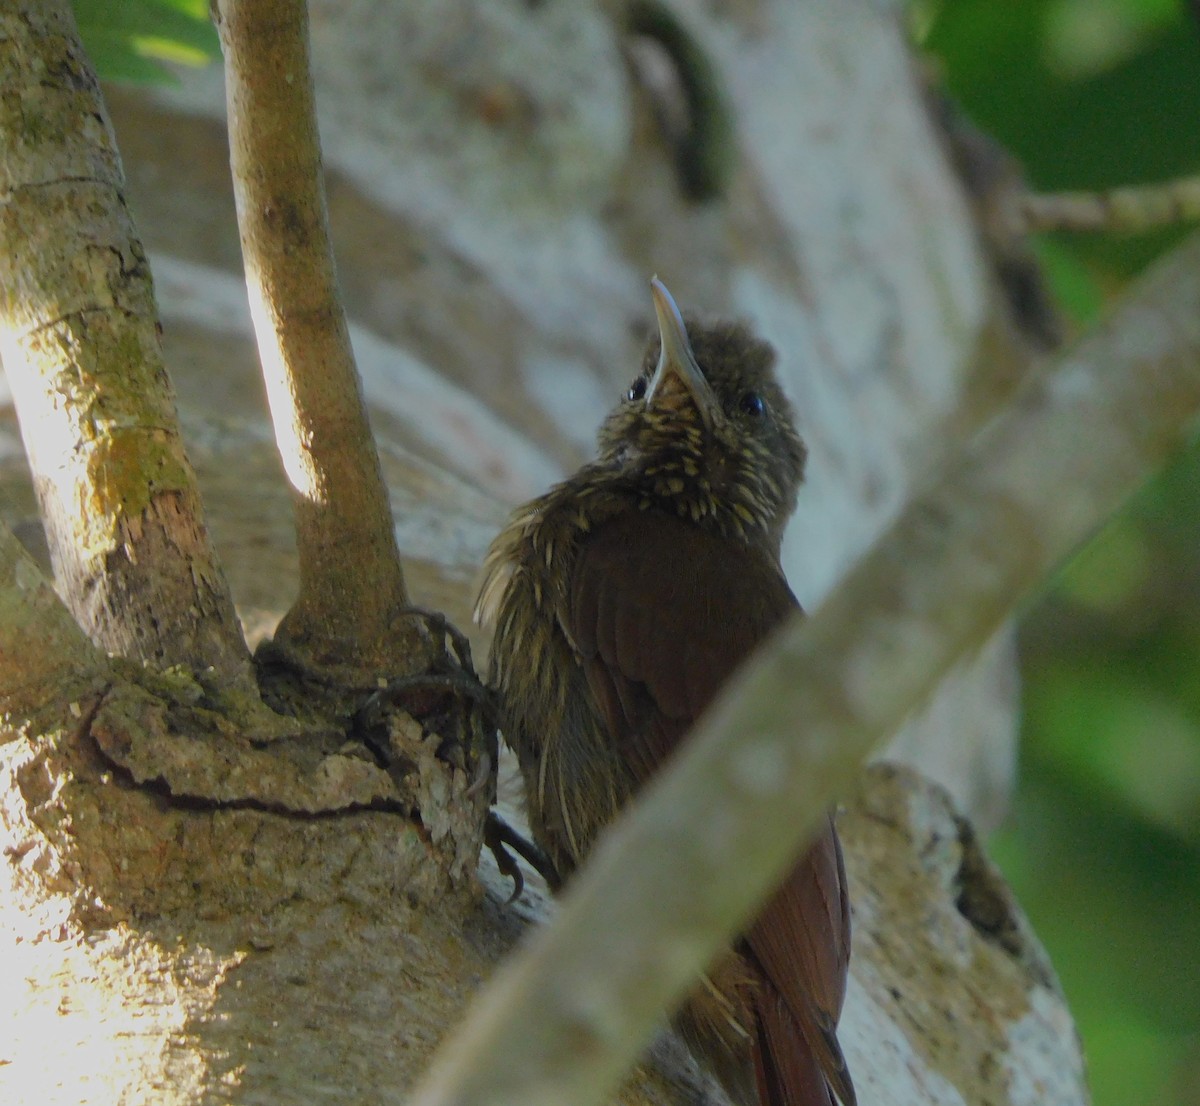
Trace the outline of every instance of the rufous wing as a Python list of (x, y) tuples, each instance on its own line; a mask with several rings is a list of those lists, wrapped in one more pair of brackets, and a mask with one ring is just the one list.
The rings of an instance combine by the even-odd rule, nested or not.
[[(761, 547), (734, 541), (675, 517), (652, 511), (631, 511), (605, 524), (582, 546), (560, 621), (576, 649), (612, 739), (640, 785), (666, 760), (730, 675), (798, 605), (773, 557)], [(831, 819), (822, 835), (768, 903), (744, 939), (745, 951), (764, 979), (758, 998), (758, 1037), (755, 1061), (764, 1106), (815, 1106), (829, 1100), (825, 1080), (846, 1106), (854, 1106), (854, 1094), (834, 1031), (844, 995), (849, 948), (849, 911), (840, 849)], [(806, 1094), (805, 1085), (815, 1088), (807, 1097), (780, 1097), (769, 1089), (773, 1079), (790, 1094)]]
[(632, 511), (607, 522), (583, 544), (572, 577), (567, 607), (559, 616), (568, 637), (574, 644), (615, 743), (639, 769), (638, 783), (657, 769), (732, 673), (787, 615), (799, 608), (774, 558), (758, 547), (729, 540), (672, 516), (652, 511)]

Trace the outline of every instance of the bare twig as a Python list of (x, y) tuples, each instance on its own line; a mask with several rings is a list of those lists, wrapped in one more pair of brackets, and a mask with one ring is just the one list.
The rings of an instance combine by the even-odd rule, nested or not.
[(1014, 229), (1023, 234), (1059, 230), (1082, 232), (1135, 233), (1200, 219), (1200, 175), (1157, 184), (1122, 188), (1098, 192), (1025, 193), (1015, 199), (1012, 215)]
[[(699, 42), (671, 6), (656, 0), (636, 0), (627, 7), (626, 19), (633, 70), (652, 98), (665, 139), (672, 145), (681, 187), (690, 200), (703, 201), (719, 198), (726, 192), (736, 164), (737, 152), (733, 116), (726, 91), (722, 88), (720, 72)], [(656, 55), (647, 58), (641, 48), (652, 45)], [(662, 73), (664, 61), (669, 74)]]
[(1044, 576), (1182, 442), (1200, 404), (1200, 240), (1198, 236), (1163, 261), (1132, 290), (1117, 313), (1047, 375), (1020, 392), (1002, 417), (980, 433), (938, 486), (909, 506), (889, 532), (809, 621), (790, 624), (767, 652), (750, 665), (704, 720), (684, 753), (608, 837), (569, 891), (560, 914), (488, 987), (465, 1024), (447, 1041), (413, 1102), (419, 1106), (585, 1106), (603, 1101), (670, 1004), (677, 1000), (723, 942), (741, 926), (814, 829), (830, 801), (850, 788), (868, 752), (926, 698), (954, 662), (984, 642)]
[(59, 588), (81, 626), (100, 647), (127, 657), (208, 670), (221, 681), (249, 681), (249, 660), (226, 583), (207, 534), (193, 472), (184, 451), (163, 358), (149, 266), (126, 207), (124, 178), (98, 82), (82, 50), (67, 0), (28, 1), (0, 7), (0, 348), (14, 395)]
[(407, 599), (380, 463), (371, 437), (337, 283), (330, 239), (311, 77), (306, 0), (220, 0), (213, 6), (224, 51), (234, 189), (253, 318), (279, 448), (295, 494), (301, 577), (300, 596), (279, 630), (281, 638), (314, 663), (372, 667), (397, 660), (405, 651), (396, 637)]

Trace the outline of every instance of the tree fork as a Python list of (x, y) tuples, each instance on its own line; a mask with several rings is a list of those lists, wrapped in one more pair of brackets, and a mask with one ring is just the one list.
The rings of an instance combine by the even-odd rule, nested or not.
[(407, 616), (408, 600), (379, 459), (372, 440), (339, 292), (329, 231), (311, 74), (306, 0), (262, 0), (249, 4), (218, 0), (213, 7), (224, 54), (233, 182), (253, 320), (279, 449), (294, 492), (300, 570), (300, 594), (277, 632), (277, 642), (305, 665), (359, 669), (415, 670), (419, 630)]
[(66, 0), (11, 5), (0, 17), (0, 142), (6, 153), (0, 168), (0, 352), (9, 376), (60, 591), (82, 628), (103, 650), (162, 666), (183, 664), (218, 684), (250, 681), (249, 659), (230, 594), (206, 530), (193, 471), (183, 449), (170, 383), (165, 370), (149, 266), (126, 206), (124, 176), (105, 106)]

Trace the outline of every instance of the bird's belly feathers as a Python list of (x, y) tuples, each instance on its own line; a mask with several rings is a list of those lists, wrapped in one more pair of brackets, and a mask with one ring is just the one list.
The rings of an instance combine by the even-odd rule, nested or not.
[(525, 789), (531, 832), (565, 879), (582, 861), (605, 825), (612, 821), (632, 791), (627, 771), (608, 737), (576, 654), (552, 612), (533, 601), (533, 586), (525, 573), (515, 576), (501, 605), (491, 655), (492, 679), (502, 693), (504, 738), (518, 756)]

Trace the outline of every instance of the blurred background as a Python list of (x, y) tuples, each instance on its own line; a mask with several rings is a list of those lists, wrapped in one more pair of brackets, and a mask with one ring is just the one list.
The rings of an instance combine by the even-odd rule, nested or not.
[[(1019, 784), (1010, 816), (990, 844), (1053, 957), (1085, 1041), (1096, 1106), (1200, 1104), (1200, 448), (1194, 448), (1153, 481), (1055, 578), (1024, 614), (1021, 636), (1024, 705)], [(973, 119), (1017, 155), (1037, 190), (1099, 189), (1200, 173), (1200, 4), (1169, 0), (919, 0), (908, 11), (913, 39), (951, 94)], [(108, 80), (141, 82), (165, 79), (155, 59), (202, 64), (216, 55), (205, 0), (75, 0), (81, 27), (93, 56)], [(1151, 234), (1044, 236), (1035, 245), (1074, 333), (1099, 317), (1129, 279), (1186, 230)]]
[[(1200, 448), (1194, 448), (1152, 482), (1065, 568), (1024, 615), (1020, 639), (1024, 703), (1018, 788), (1010, 818), (989, 843), (1054, 960), (1084, 1040), (1096, 1106), (1200, 1104)], [(1106, 188), (1200, 173), (1200, 5), (1174, 0), (949, 0), (912, 5), (913, 34), (963, 108), (1022, 161), (1032, 186), (1043, 191)], [(1099, 315), (1124, 284), (1185, 230), (1124, 237), (1101, 235), (1046, 236), (1036, 246), (1075, 333)]]

